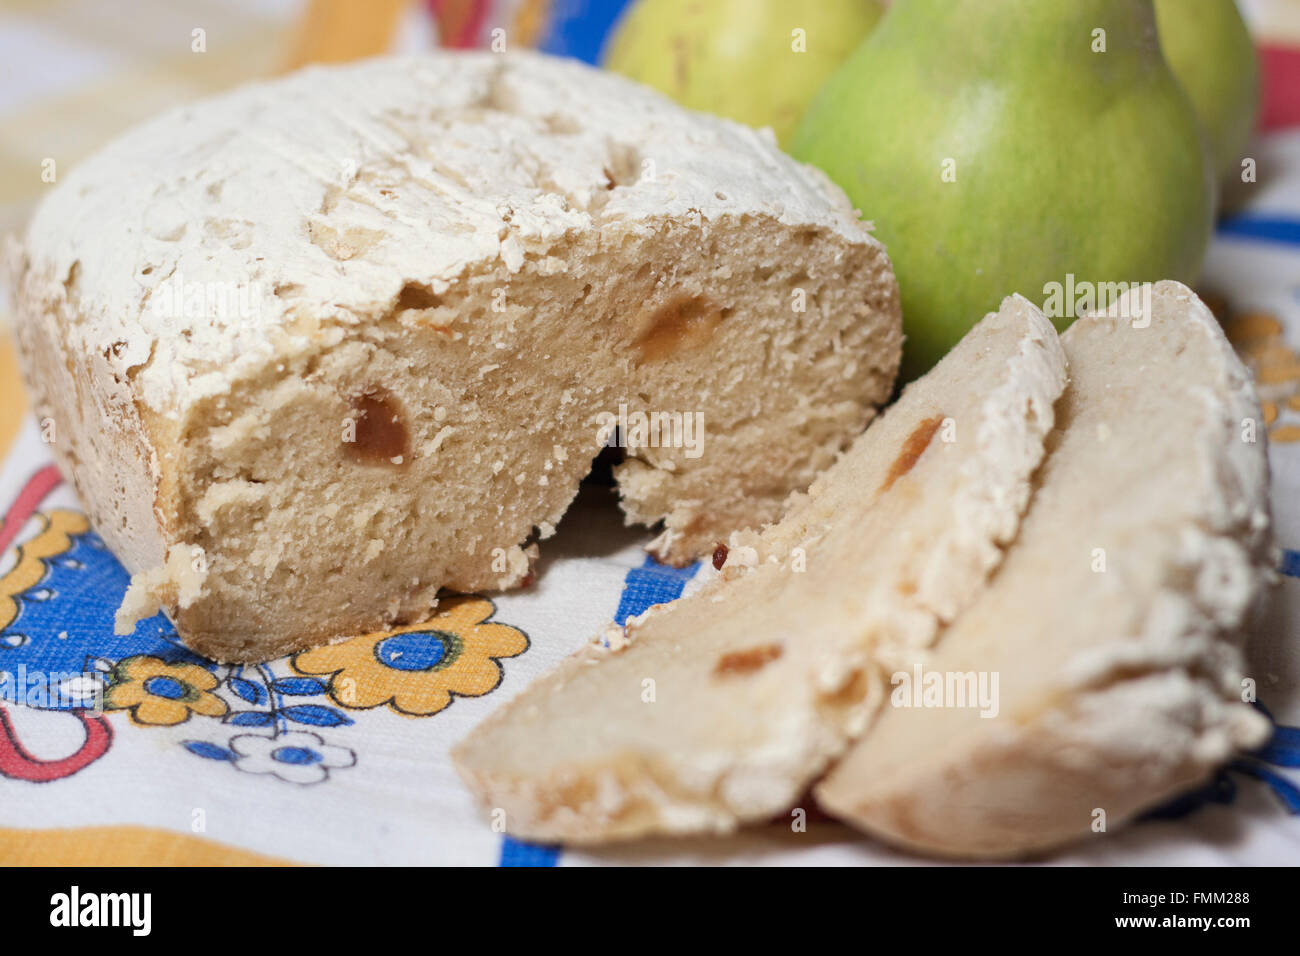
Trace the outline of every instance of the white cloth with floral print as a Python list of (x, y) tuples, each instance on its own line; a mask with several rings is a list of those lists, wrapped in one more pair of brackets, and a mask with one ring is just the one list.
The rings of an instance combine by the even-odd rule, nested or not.
[[(36, 423), (30, 422), (0, 473), (0, 505), (26, 520), (2, 562), (0, 578), (20, 583), (0, 632), (0, 661), (85, 660), (90, 681), (101, 688), (105, 706), (94, 759), (76, 767), (59, 763), (89, 746), (91, 725), (69, 711), (2, 701), (8, 750), (0, 752), (0, 827), (33, 829), (131, 824), (197, 834), (222, 843), (290, 860), (330, 864), (497, 864), (508, 845), (474, 804), (451, 767), (447, 751), (481, 719), (594, 635), (615, 615), (629, 575), (642, 565), (645, 535), (625, 528), (607, 489), (588, 488), (547, 546), (533, 587), (468, 607), (443, 637), (401, 634), (242, 669), (179, 660), (163, 636), (146, 634), (156, 644), (126, 647), (101, 636), (98, 614), (111, 621), (111, 590), (122, 586), (92, 535), (54, 533), (77, 525), (77, 503), (66, 485), (51, 489), (40, 484), (50, 457)], [(1106, 864), (1293, 863), (1300, 855), (1300, 819), (1286, 801), (1300, 756), (1281, 748), (1262, 767), (1275, 782), (1229, 770), (1215, 799), (1177, 819), (1144, 822), (1085, 842), (1049, 862)], [(1244, 218), (1215, 241), (1204, 282), (1238, 314), (1254, 312), (1280, 324), (1276, 341), (1264, 343), (1261, 364), (1300, 346), (1300, 132), (1271, 137), (1260, 149), (1262, 180)], [(803, 832), (778, 822), (723, 839), (646, 841), (599, 850), (567, 850), (538, 857), (565, 865), (628, 863), (750, 863), (873, 864), (915, 862), (830, 821), (814, 818)], [(1250, 652), (1261, 698), (1281, 725), (1300, 725), (1300, 579), (1286, 575)], [(1300, 440), (1300, 400), (1292, 401), (1296, 382), (1274, 375), (1266, 391), (1274, 403), (1273, 496), (1279, 544), (1300, 550)], [(74, 608), (82, 578), (104, 591), (103, 608), (78, 608), (61, 628), (60, 608)], [(386, 691), (382, 670), (430, 671), (441, 665), (442, 683), (409, 680)], [(22, 561), (43, 547), (45, 578), (24, 577)], [(456, 640), (479, 626), (505, 629), (483, 632), (479, 657)]]

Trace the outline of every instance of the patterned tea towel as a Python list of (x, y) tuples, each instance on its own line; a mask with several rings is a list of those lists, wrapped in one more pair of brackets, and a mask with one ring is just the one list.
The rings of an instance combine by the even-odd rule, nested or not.
[[(62, 483), (18, 385), (11, 348), (0, 354), (0, 670), (0, 863), (246, 863), (572, 865), (638, 862), (865, 864), (914, 862), (816, 815), (801, 833), (781, 819), (730, 838), (636, 843), (595, 852), (525, 845), (502, 836), (473, 805), (448, 762), (448, 750), (480, 719), (614, 621), (678, 596), (703, 569), (672, 570), (649, 561), (640, 549), (649, 535), (624, 528), (609, 488), (587, 486), (545, 550), (534, 585), (516, 593), (454, 597), (428, 623), (363, 636), (261, 665), (221, 666), (186, 651), (162, 615), (140, 623), (130, 637), (114, 636), (111, 623), (128, 577), (91, 528), (70, 489)], [(1257, 148), (1259, 179), (1243, 212), (1222, 224), (1210, 255), (1203, 290), (1254, 369), (1266, 404), (1279, 542), (1284, 546), (1283, 581), (1251, 655), (1261, 702), (1277, 721), (1276, 733), (1266, 747), (1231, 764), (1212, 783), (1137, 824), (1053, 858), (1062, 863), (1295, 863), (1300, 857), (1300, 381), (1300, 128), (1297, 54), (1277, 44), (1266, 54), (1271, 75), (1291, 85), (1273, 84), (1268, 114), (1274, 127)], [(495, 4), (437, 0), (431, 6), (449, 42), (481, 43), (495, 14), (542, 17), (533, 42), (588, 54), (606, 26), (572, 17), (573, 0)], [(59, 91), (41, 93), (84, 105), (90, 85), (116, 62), (106, 50), (90, 65), (82, 54), (54, 44), (44, 54), (64, 67), (45, 71)], [(10, 125), (4, 161), (34, 163), (41, 155), (39, 139), (25, 138), (17, 158)], [(270, 18), (280, 6), (245, 0), (221, 15)], [(17, 37), (0, 28), (0, 49), (40, 43), (37, 30)], [(70, 13), (82, 0), (55, 0), (44, 8)], [(34, 110), (0, 96), (0, 114)], [(172, 12), (168, 29), (185, 30), (191, 17)], [(89, 47), (100, 39), (83, 27), (74, 42)], [(181, 6), (141, 0), (146, 9)], [(216, 4), (200, 6), (215, 24)], [(274, 29), (291, 34), (284, 16)]]

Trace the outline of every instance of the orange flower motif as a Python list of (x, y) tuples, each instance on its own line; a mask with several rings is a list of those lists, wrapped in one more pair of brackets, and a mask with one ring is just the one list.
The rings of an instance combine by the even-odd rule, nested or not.
[(1260, 397), (1265, 426), (1270, 442), (1278, 444), (1300, 443), (1300, 425), (1281, 415), (1285, 411), (1300, 411), (1300, 354), (1285, 342), (1283, 324), (1274, 314), (1261, 311), (1232, 311), (1221, 301), (1215, 301), (1213, 310), (1223, 323), (1226, 334), (1239, 355), (1252, 371)]
[(218, 685), (218, 678), (203, 667), (190, 663), (170, 663), (150, 655), (137, 655), (121, 659), (112, 670), (104, 697), (105, 709), (129, 709), (133, 722), (145, 725), (174, 725), (187, 721), (192, 712), (212, 717), (223, 717), (229, 706), (210, 691)]
[(496, 609), (489, 600), (474, 596), (457, 596), (441, 601), (436, 615), (428, 622), (359, 637), (306, 651), (293, 658), (292, 665), (299, 673), (330, 676), (328, 694), (340, 705), (354, 709), (366, 709), (386, 704), (394, 711), (410, 716), (430, 716), (448, 707), (454, 696), (483, 696), (499, 686), (503, 673), (498, 659), (518, 656), (530, 646), (527, 635), (518, 628), (488, 621)]

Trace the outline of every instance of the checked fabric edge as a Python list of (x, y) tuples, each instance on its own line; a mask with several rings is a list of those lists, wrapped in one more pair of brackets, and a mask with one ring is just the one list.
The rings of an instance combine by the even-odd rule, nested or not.
[[(628, 618), (639, 614), (656, 604), (668, 602), (680, 597), (686, 585), (698, 572), (699, 562), (680, 569), (658, 563), (654, 558), (647, 556), (642, 566), (628, 570), (614, 621), (621, 626)], [(552, 867), (558, 865), (562, 848), (558, 846), (527, 844), (507, 836), (503, 838), (498, 866), (506, 867)]]

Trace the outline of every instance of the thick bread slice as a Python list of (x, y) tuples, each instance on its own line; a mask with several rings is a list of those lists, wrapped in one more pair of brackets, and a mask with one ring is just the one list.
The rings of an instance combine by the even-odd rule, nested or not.
[(578, 653), (480, 725), (453, 753), (458, 769), (486, 807), (505, 809), (507, 830), (524, 837), (587, 843), (653, 833), (721, 831), (783, 811), (870, 720), (885, 688), (876, 653), (929, 642), (941, 620), (958, 611), (1001, 557), (998, 544), (1013, 537), (1065, 377), (1063, 354), (1051, 325), (1030, 303), (1016, 297), (985, 319), (929, 375), (909, 386), (897, 403), (854, 444), (786, 518), (757, 540), (766, 558), (746, 571), (725, 575), (682, 600), (655, 608)]
[(135, 129), (59, 181), (12, 252), (20, 349), (38, 414), (57, 429), (52, 448), (99, 531), (136, 578), (120, 626), (163, 606), (193, 649), (220, 660), (251, 660), (429, 615), (441, 586), (465, 591), (512, 586), (528, 578), (535, 538), (551, 534), (616, 423), (630, 449), (618, 476), (628, 520), (666, 524), (657, 552), (677, 564), (709, 551), (733, 529), (776, 519), (789, 492), (806, 487), (858, 433), (890, 393), (902, 345), (897, 287), (886, 255), (830, 180), (782, 154), (768, 134), (685, 110), (652, 91), (577, 63), (533, 54), (444, 53), (309, 70), (188, 106)]
[(1072, 380), (1057, 409), (1058, 424), (1019, 535), (985, 593), (944, 632), (921, 666), (955, 684), (962, 675), (998, 674), (996, 716), (981, 717), (978, 708), (885, 706), (877, 722), (815, 791), (828, 811), (896, 844), (950, 856), (1011, 857), (1038, 851), (1089, 834), (1100, 819), (1108, 829), (1205, 777), (1238, 749), (1263, 742), (1268, 722), (1243, 700), (1242, 662), (1235, 642), (1248, 612), (1271, 573), (1266, 451), (1259, 407), (1248, 377), (1210, 313), (1188, 289), (1167, 281), (1154, 286), (1149, 327), (1133, 327), (1140, 291), (1104, 314), (1079, 319), (1063, 337)]

